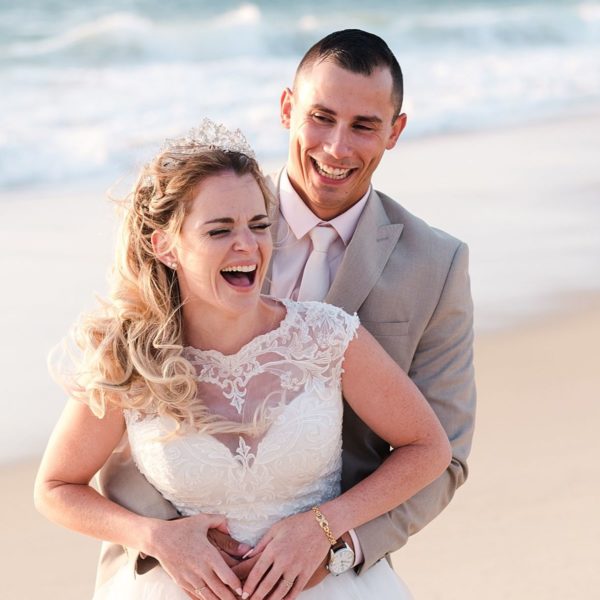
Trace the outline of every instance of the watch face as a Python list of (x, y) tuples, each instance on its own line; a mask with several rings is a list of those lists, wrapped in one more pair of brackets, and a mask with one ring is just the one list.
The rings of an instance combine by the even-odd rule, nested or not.
[(328, 566), (330, 572), (334, 575), (340, 575), (352, 567), (354, 563), (354, 553), (351, 548), (345, 545), (343, 547), (336, 550), (332, 550), (330, 554), (330, 558)]

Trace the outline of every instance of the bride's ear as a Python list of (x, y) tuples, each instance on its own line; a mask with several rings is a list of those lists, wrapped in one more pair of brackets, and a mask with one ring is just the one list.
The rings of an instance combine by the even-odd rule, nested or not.
[(177, 268), (177, 256), (169, 235), (164, 230), (155, 230), (151, 236), (151, 241), (154, 252), (158, 260), (170, 268), (175, 269)]

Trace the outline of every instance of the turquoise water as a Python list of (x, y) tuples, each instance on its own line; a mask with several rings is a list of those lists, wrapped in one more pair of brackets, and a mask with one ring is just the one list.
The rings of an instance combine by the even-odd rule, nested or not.
[(399, 58), (406, 77), (406, 110), (411, 118), (406, 137), (492, 127), (552, 116), (600, 103), (600, 2), (537, 1), (519, 2), (397, 2), (344, 0), (331, 2), (217, 2), (140, 0), (91, 2), (24, 0), (17, 2), (0, 1), (0, 187), (75, 181), (92, 177), (118, 177), (155, 151), (162, 138), (182, 133), (206, 115), (244, 129), (262, 160), (285, 156), (287, 139), (278, 122), (278, 100), (282, 88), (290, 83), (299, 58), (311, 44), (330, 31), (358, 26), (383, 36)]

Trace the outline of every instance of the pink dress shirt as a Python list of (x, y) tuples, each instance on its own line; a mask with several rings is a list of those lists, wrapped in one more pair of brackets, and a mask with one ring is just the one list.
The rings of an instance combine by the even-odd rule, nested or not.
[[(272, 296), (297, 299), (304, 268), (312, 249), (312, 244), (308, 234), (312, 228), (324, 222), (307, 207), (293, 187), (286, 172), (281, 174), (279, 195), (280, 211), (275, 239), (275, 251), (272, 268), (272, 281), (270, 292)], [(339, 237), (332, 242), (328, 252), (328, 260), (330, 272), (330, 281), (333, 281), (343, 258), (347, 246), (355, 230), (371, 190), (370, 187), (366, 194), (348, 210), (327, 222), (331, 226), (337, 231)], [(350, 530), (355, 552), (355, 566), (363, 562), (363, 555), (359, 540), (354, 531)]]
[[(324, 222), (309, 209), (291, 185), (286, 172), (281, 174), (280, 187), (280, 212), (275, 239), (275, 251), (272, 270), (271, 296), (297, 299), (304, 268), (312, 249), (312, 244), (308, 234), (312, 228)], [(370, 188), (360, 200), (345, 212), (326, 223), (335, 229), (339, 236), (331, 245), (328, 252), (328, 260), (330, 272), (330, 281), (333, 281), (344, 255), (346, 247), (354, 233), (370, 192)]]

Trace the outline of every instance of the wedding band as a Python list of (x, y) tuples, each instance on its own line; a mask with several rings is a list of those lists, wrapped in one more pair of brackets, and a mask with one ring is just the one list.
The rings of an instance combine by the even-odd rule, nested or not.
[(203, 598), (203, 590), (207, 589), (209, 587), (205, 585), (197, 589), (196, 587), (194, 590), (194, 594), (199, 597), (202, 598)]
[(288, 592), (293, 586), (295, 581), (291, 580), (282, 579), (282, 582), (284, 586), (288, 589)]

